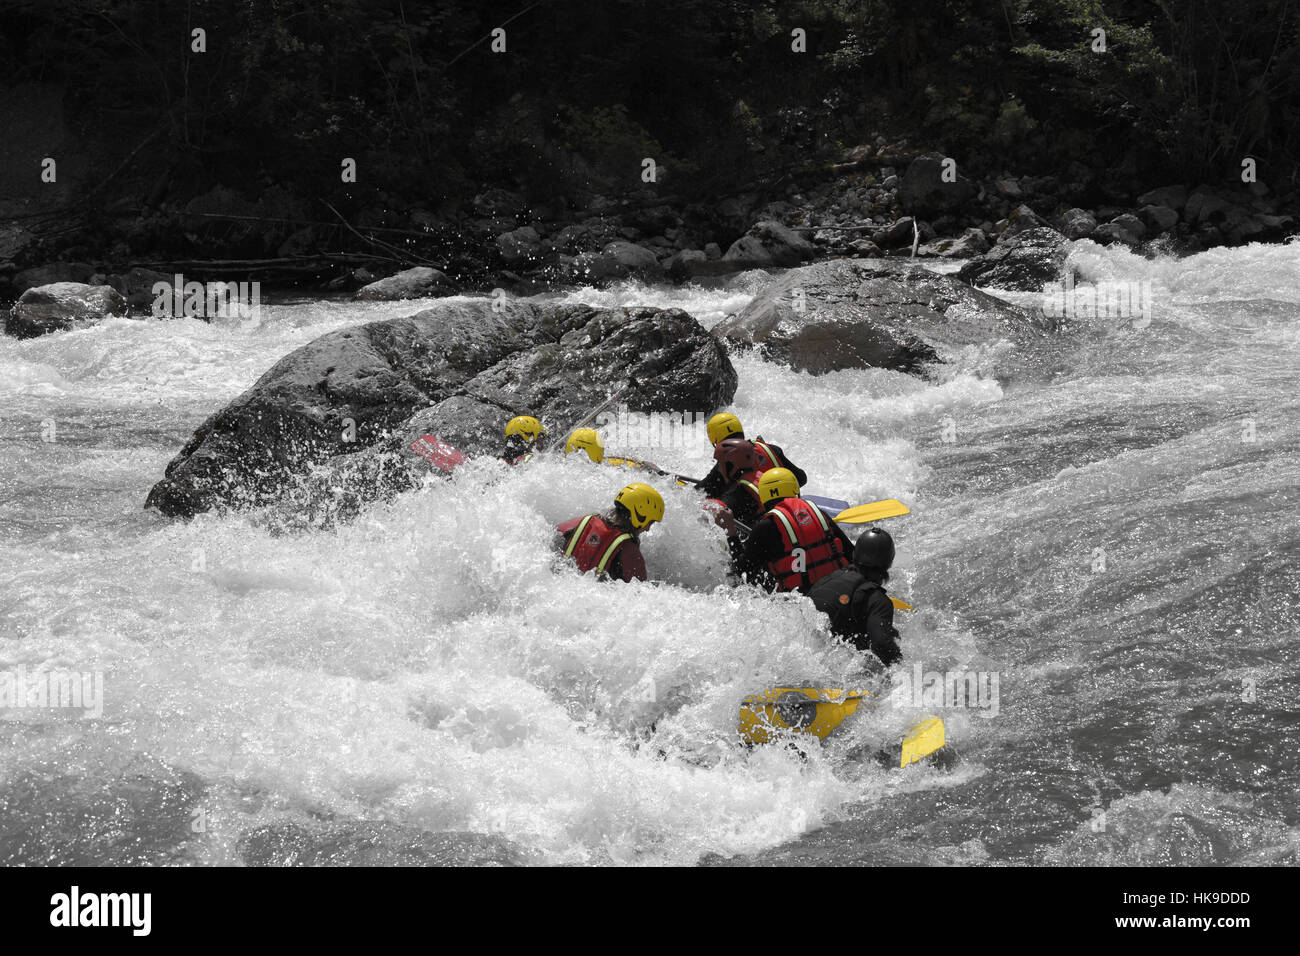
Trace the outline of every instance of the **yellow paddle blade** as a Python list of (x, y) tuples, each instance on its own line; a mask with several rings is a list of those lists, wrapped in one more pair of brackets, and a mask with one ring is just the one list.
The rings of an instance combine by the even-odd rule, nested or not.
[(911, 611), (915, 610), (914, 606), (907, 603), (896, 598), (891, 597), (890, 599), (895, 609), (902, 611)]
[(940, 718), (930, 716), (914, 727), (903, 739), (900, 768), (905, 767), (942, 748), (946, 742), (944, 723)]
[(887, 518), (910, 514), (910, 508), (894, 498), (879, 501), (852, 507), (841, 512), (834, 517), (837, 522), (857, 524), (864, 523), (870, 523)]

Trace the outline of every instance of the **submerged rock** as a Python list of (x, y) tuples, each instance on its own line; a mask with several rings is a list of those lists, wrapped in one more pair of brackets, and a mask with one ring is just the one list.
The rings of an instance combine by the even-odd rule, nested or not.
[(96, 286), (72, 282), (58, 282), (32, 288), (24, 292), (12, 309), (6, 323), (6, 333), (21, 338), (30, 338), (53, 332), (94, 325), (110, 315), (125, 315), (127, 310), (126, 302), (118, 292), (109, 286)]
[(1046, 283), (1054, 281), (1062, 274), (1066, 257), (1066, 237), (1050, 227), (1036, 226), (1017, 232), (1009, 231), (1002, 236), (991, 250), (965, 264), (957, 275), (962, 281), (978, 285), (1018, 291), (1040, 291)]
[(199, 776), (146, 755), (111, 752), (84, 757), (70, 755), (70, 767), (12, 772), (0, 794), (0, 866), (159, 866), (184, 862), (185, 844), (196, 836), (191, 827), (207, 786)]
[(1044, 325), (1031, 314), (978, 291), (950, 276), (938, 275), (919, 266), (847, 259), (828, 261), (793, 270), (759, 293), (744, 310), (715, 327), (714, 333), (739, 346), (758, 346), (766, 357), (813, 374), (848, 368), (878, 367), (916, 374), (939, 359), (935, 346), (982, 341), (992, 335), (1014, 338), (1042, 331)]
[(348, 497), (351, 509), (411, 485), (428, 467), (405, 448), (422, 434), (434, 431), (466, 453), (499, 453), (504, 423), (516, 414), (533, 414), (563, 429), (635, 377), (636, 383), (622, 398), (630, 407), (645, 411), (711, 410), (732, 400), (738, 379), (721, 345), (683, 310), (644, 308), (614, 309), (507, 302), (495, 309), (486, 301), (444, 302), (412, 316), (369, 323), (324, 335), (281, 359), (247, 391), (202, 424), (151, 491), (145, 504), (171, 516), (190, 516), (210, 509), (270, 505), (291, 501), (309, 511), (332, 493)]

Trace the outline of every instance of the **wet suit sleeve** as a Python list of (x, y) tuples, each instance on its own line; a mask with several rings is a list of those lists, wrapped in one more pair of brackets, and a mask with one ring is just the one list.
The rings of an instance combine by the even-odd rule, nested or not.
[(751, 535), (740, 545), (732, 550), (734, 572), (749, 581), (769, 591), (776, 591), (777, 582), (768, 569), (768, 564), (782, 554), (782, 544), (780, 534), (773, 519), (764, 515), (753, 526)]
[[(752, 528), (761, 516), (759, 505), (752, 494), (737, 483), (722, 499), (726, 503), (736, 520)], [(742, 531), (742, 536), (746, 533)]]
[(704, 492), (707, 497), (719, 497), (725, 489), (726, 485), (717, 464), (716, 463), (696, 487)]
[[(899, 635), (893, 624), (893, 605), (883, 589), (871, 587), (864, 595), (862, 590), (854, 597), (855, 644), (862, 650), (871, 650), (887, 667), (902, 659), (902, 655), (898, 643)], [(863, 648), (864, 638), (867, 646)]]

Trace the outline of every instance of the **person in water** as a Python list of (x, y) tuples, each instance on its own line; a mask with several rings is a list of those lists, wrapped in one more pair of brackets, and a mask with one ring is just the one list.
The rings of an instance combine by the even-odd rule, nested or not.
[(510, 419), (505, 428), (505, 443), (501, 458), (511, 465), (515, 465), (527, 460), (544, 446), (547, 430), (536, 417), (520, 415)]
[[(792, 471), (801, 487), (807, 483), (807, 474), (788, 459), (780, 446), (765, 442), (760, 435), (753, 443), (755, 454), (754, 468), (760, 475), (769, 468), (782, 467)], [(733, 413), (717, 413), (707, 423), (708, 440), (716, 449), (721, 442), (730, 439), (744, 439), (745, 435), (739, 419)], [(730, 486), (731, 482), (716, 463), (713, 468), (701, 481), (698, 487), (709, 497), (717, 497)]]
[(605, 454), (603, 442), (597, 430), (589, 427), (574, 429), (566, 442), (565, 453), (585, 452), (594, 463), (618, 467), (626, 467), (662, 475), (668, 474), (651, 462), (628, 457), (609, 456)]
[(829, 615), (831, 633), (849, 641), (861, 651), (871, 651), (886, 667), (895, 663), (903, 657), (898, 643), (899, 635), (893, 624), (893, 605), (884, 589), (895, 555), (895, 547), (890, 535), (882, 529), (871, 526), (859, 537), (853, 549), (853, 567), (835, 571), (823, 577), (812, 586), (809, 595), (817, 609)]
[(759, 498), (763, 513), (755, 522), (734, 563), (734, 570), (737, 575), (770, 591), (807, 593), (819, 581), (833, 573), (850, 567), (853, 545), (837, 525), (824, 514), (819, 507), (798, 497), (799, 485), (795, 475), (786, 468), (772, 468), (763, 472), (757, 484)]
[(729, 438), (721, 441), (714, 447), (715, 470), (721, 476), (724, 483), (721, 491), (706, 500), (704, 508), (714, 516), (715, 523), (727, 532), (733, 563), (739, 560), (742, 536), (747, 535), (749, 528), (760, 516), (762, 511), (758, 486), (760, 475), (756, 468), (756, 457), (753, 443), (739, 438)]
[(556, 548), (567, 558), (572, 558), (583, 573), (594, 570), (598, 577), (624, 581), (647, 580), (646, 569), (637, 539), (655, 522), (662, 521), (664, 514), (664, 501), (659, 492), (649, 485), (637, 482), (626, 486), (616, 495), (612, 515), (590, 514), (569, 520), (557, 526)]

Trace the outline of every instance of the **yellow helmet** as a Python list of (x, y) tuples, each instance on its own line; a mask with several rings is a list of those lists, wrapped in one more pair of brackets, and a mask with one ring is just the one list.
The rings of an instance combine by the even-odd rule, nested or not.
[(507, 423), (505, 430), (505, 438), (517, 436), (530, 443), (547, 434), (546, 429), (534, 416), (516, 416)]
[(730, 413), (719, 413), (712, 416), (707, 425), (707, 433), (710, 444), (715, 445), (729, 437), (744, 437), (742, 425), (737, 417)]
[(603, 443), (598, 432), (594, 428), (585, 427), (574, 430), (569, 437), (565, 449), (565, 453), (580, 451), (585, 451), (594, 463), (601, 463), (604, 459), (604, 452)]
[(665, 507), (663, 499), (659, 492), (648, 484), (637, 482), (624, 487), (615, 498), (616, 505), (621, 505), (626, 511), (633, 528), (644, 530), (650, 523), (663, 520)]
[(772, 468), (763, 472), (758, 482), (758, 488), (760, 501), (765, 504), (783, 498), (798, 497), (800, 488), (796, 477), (793, 472), (785, 468)]

